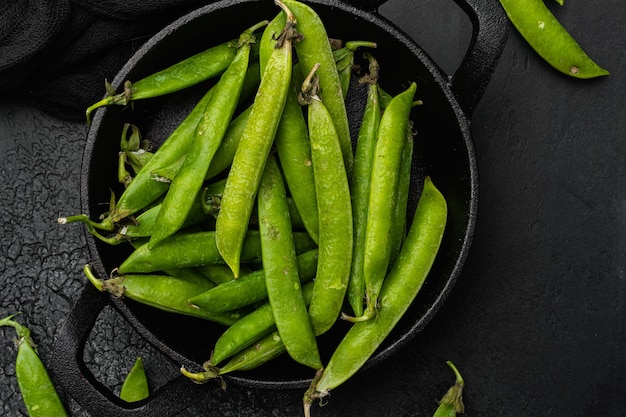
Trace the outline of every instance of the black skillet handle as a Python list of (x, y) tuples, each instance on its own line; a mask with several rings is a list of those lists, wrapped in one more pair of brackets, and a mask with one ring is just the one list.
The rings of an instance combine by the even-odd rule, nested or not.
[(57, 336), (51, 363), (51, 372), (59, 386), (82, 406), (93, 417), (108, 417), (117, 416), (124, 417), (173, 416), (200, 400), (209, 391), (204, 387), (192, 383), (182, 374), (154, 392), (147, 399), (134, 403), (128, 403), (120, 399), (95, 378), (84, 362), (83, 355), (85, 344), (100, 312), (110, 303), (109, 295), (101, 293), (90, 285), (86, 285), (79, 298)]
[[(509, 26), (505, 12), (497, 0), (454, 0), (465, 11), (473, 25), (472, 39), (464, 57), (459, 67), (451, 78), (451, 87), (461, 107), (467, 117), (471, 118), (473, 112), (483, 95), (496, 67), (498, 61), (505, 47)], [(365, 11), (374, 12), (388, 0), (344, 0), (345, 2)]]

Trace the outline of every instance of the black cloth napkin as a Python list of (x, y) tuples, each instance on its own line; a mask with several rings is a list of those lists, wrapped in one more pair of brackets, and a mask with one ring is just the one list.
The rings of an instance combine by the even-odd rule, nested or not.
[(167, 24), (191, 10), (208, 1), (199, 0), (5, 0), (5, 7), (0, 10), (0, 96), (28, 102), (59, 118), (70, 120), (83, 119), (85, 108), (104, 95), (104, 79), (111, 79), (136, 50), (151, 36)]

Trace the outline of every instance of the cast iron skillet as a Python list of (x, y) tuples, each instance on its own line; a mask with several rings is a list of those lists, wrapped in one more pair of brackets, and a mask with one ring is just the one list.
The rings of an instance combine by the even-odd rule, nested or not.
[[(417, 96), (425, 102), (411, 114), (417, 131), (413, 181), (411, 190), (410, 213), (414, 210), (424, 175), (429, 175), (448, 200), (449, 220), (439, 255), (428, 279), (411, 308), (385, 343), (366, 366), (375, 365), (404, 345), (421, 330), (437, 311), (457, 279), (468, 253), (476, 219), (478, 198), (477, 169), (470, 129), (470, 118), (486, 87), (506, 42), (507, 24), (502, 10), (496, 0), (455, 0), (470, 17), (474, 29), (471, 43), (459, 68), (451, 78), (441, 70), (418, 45), (378, 13), (378, 8), (387, 0), (310, 0), (309, 4), (320, 14), (331, 37), (349, 40), (369, 40), (377, 42), (378, 48), (373, 52), (381, 65), (381, 85), (392, 94), (398, 93), (412, 81), (417, 81)], [(158, 390), (147, 400), (131, 405), (120, 400), (95, 378), (82, 359), (85, 342), (102, 308), (110, 304), (144, 337), (178, 366), (183, 364), (190, 369), (198, 369), (207, 356), (221, 329), (202, 320), (176, 316), (102, 294), (87, 284), (58, 336), (52, 368), (58, 383), (85, 408), (94, 415), (121, 416), (173, 415), (198, 400), (206, 390), (180, 376)], [(206, 89), (206, 85), (200, 85), (187, 91), (170, 96), (136, 103), (134, 109), (107, 108), (99, 110), (94, 118), (84, 153), (81, 192), (83, 211), (96, 217), (106, 209), (110, 189), (117, 187), (115, 161), (119, 146), (119, 137), (123, 123), (132, 122), (139, 126), (144, 136), (158, 143), (176, 126)], [(271, 0), (222, 0), (192, 12), (165, 28), (143, 46), (114, 79), (113, 84), (118, 89), (126, 79), (136, 80), (211, 45), (237, 36), (242, 29), (264, 18), (272, 19), (279, 11)], [(283, 358), (257, 370), (227, 377), (227, 382), (257, 388), (305, 388), (310, 383), (311, 371)], [(94, 269), (100, 277), (105, 277), (127, 254), (126, 249), (105, 245), (88, 235), (87, 239)], [(339, 322), (335, 329), (320, 339), (322, 357), (328, 358), (347, 324)], [(357, 121), (362, 110), (358, 105), (349, 104), (349, 116)]]

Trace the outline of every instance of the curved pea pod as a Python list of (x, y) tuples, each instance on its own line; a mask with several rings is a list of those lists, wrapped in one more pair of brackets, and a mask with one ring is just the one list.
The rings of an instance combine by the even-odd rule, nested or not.
[[(179, 233), (171, 236), (152, 249), (146, 244), (141, 245), (132, 252), (117, 269), (119, 274), (155, 272), (173, 268), (184, 268), (215, 264), (221, 264), (225, 262), (217, 248), (216, 241), (216, 232), (212, 231), (201, 232)], [(261, 248), (259, 232), (252, 230), (246, 233), (242, 247), (241, 258), (246, 263), (257, 263), (261, 261)], [(294, 236), (298, 253), (304, 252), (315, 248), (315, 244), (306, 232), (294, 232)]]
[(247, 123), (232, 163), (226, 184), (216, 225), (216, 240), (219, 250), (225, 261), (232, 268), (235, 278), (239, 276), (241, 249), (251, 215), (266, 159), (270, 151), (285, 102), (291, 78), (292, 66), (292, 41), (299, 35), (295, 29), (295, 21), (289, 20), (285, 26), (285, 29), (277, 39), (277, 47), (273, 50), (263, 71), (258, 91)]
[(462, 394), (465, 384), (464, 380), (458, 369), (451, 361), (446, 361), (447, 365), (452, 369), (455, 375), (455, 382), (453, 386), (449, 388), (445, 395), (441, 398), (438, 408), (432, 417), (455, 417), (457, 414), (465, 412), (465, 407), (463, 401)]
[(392, 245), (392, 225), (394, 221), (394, 211), (398, 202), (398, 187), (403, 149), (406, 141), (406, 135), (413, 98), (416, 90), (416, 84), (412, 83), (410, 87), (398, 95), (391, 101), (381, 117), (377, 141), (373, 157), (368, 200), (367, 216), (363, 254), (363, 275), (365, 284), (366, 306), (364, 314), (359, 319), (367, 320), (375, 315), (378, 305), (378, 294), (388, 271)]
[(351, 173), (354, 161), (353, 150), (347, 114), (341, 82), (326, 29), (319, 15), (309, 6), (295, 0), (283, 0), (298, 20), (299, 31), (305, 36), (303, 40), (295, 44), (296, 53), (299, 61), (303, 78), (307, 77), (316, 65), (320, 64), (318, 72), (319, 78), (319, 84), (323, 93), (324, 102), (331, 116), (337, 132), (347, 172)]
[(426, 177), (424, 185), (412, 223), (398, 260), (384, 283), (380, 293), (380, 307), (375, 318), (353, 324), (335, 350), (323, 371), (318, 373), (304, 396), (303, 401), (306, 417), (310, 412), (310, 406), (315, 399), (325, 397), (333, 389), (345, 382), (360, 369), (382, 343), (409, 307), (422, 286), (434, 262), (442, 240), (447, 218), (447, 205), (443, 196), (431, 181), (430, 177)]
[(126, 81), (123, 92), (117, 94), (113, 92), (103, 99), (88, 107), (86, 114), (88, 125), (90, 122), (92, 113), (99, 107), (111, 105), (127, 105), (132, 101), (159, 96), (175, 92), (221, 74), (235, 58), (236, 50), (232, 45), (234, 41), (229, 41), (217, 45), (194, 55), (135, 82)]
[[(258, 302), (262, 301), (268, 297), (264, 270), (257, 270), (241, 276), (237, 279), (230, 280), (206, 291), (188, 300), (189, 304), (204, 310), (215, 312), (223, 312), (251, 305)], [(305, 283), (313, 279), (316, 274), (318, 259), (318, 253), (317, 249), (312, 249), (297, 256), (298, 275), (301, 283)]]
[(370, 62), (369, 67), (369, 75), (361, 80), (368, 83), (368, 93), (362, 120), (358, 134), (355, 152), (355, 162), (350, 184), (353, 215), (353, 236), (354, 240), (352, 261), (347, 298), (356, 318), (363, 314), (365, 295), (365, 285), (363, 273), (363, 264), (368, 201), (373, 157), (378, 136), (381, 114), (378, 83), (378, 63), (372, 55), (366, 54)]
[(608, 71), (600, 66), (590, 58), (576, 41), (561, 24), (547, 7), (543, 0), (499, 0), (505, 10), (509, 19), (522, 36), (528, 43), (547, 63), (560, 72), (572, 77), (585, 79), (608, 75)]
[(291, 222), (289, 217), (286, 191), (280, 170), (274, 157), (270, 154), (263, 174), (257, 199), (258, 204), (259, 229), (261, 234), (262, 260), (268, 297), (279, 333), (290, 356), (297, 362), (315, 369), (320, 369), (322, 365), (315, 336), (307, 310), (300, 282), (299, 271)]
[(228, 326), (232, 324), (243, 315), (239, 312), (212, 313), (193, 308), (187, 304), (187, 299), (206, 290), (215, 284), (206, 279), (202, 280), (192, 279), (187, 276), (181, 276), (177, 277), (165, 275), (131, 274), (121, 275), (104, 280), (96, 278), (88, 264), (83, 269), (85, 275), (95, 288), (103, 292), (107, 292), (117, 297), (125, 297), (132, 300), (167, 312), (186, 315), (204, 319)]
[(318, 203), (319, 235), (318, 249), (319, 253), (318, 266), (309, 313), (314, 330), (317, 335), (324, 333), (332, 326), (340, 314), (348, 283), (352, 259), (353, 243), (353, 224), (350, 191), (346, 169), (342, 155), (339, 139), (331, 116), (317, 94), (319, 87), (316, 76), (317, 66), (315, 66), (303, 84), (302, 95), (303, 102), (308, 103), (308, 122), (315, 182)]
[(16, 356), (15, 373), (22, 398), (29, 416), (34, 417), (67, 416), (67, 413), (61, 401), (45, 366), (38, 355), (36, 346), (31, 338), (31, 330), (14, 320), (12, 315), (0, 320), (0, 326), (10, 326), (15, 328), (18, 338), (16, 342), (18, 351)]
[(129, 402), (134, 402), (142, 400), (148, 397), (150, 393), (147, 377), (146, 376), (142, 358), (138, 357), (126, 377), (122, 385), (119, 396), (123, 400)]
[(340, 49), (333, 50), (333, 54), (339, 75), (342, 88), (342, 92), (344, 101), (347, 95), (354, 67), (354, 56), (357, 49), (361, 47), (372, 48), (376, 48), (377, 46), (376, 42), (366, 41), (348, 41)]
[[(297, 96), (301, 82), (297, 65), (292, 69), (292, 77), (282, 114), (275, 136), (274, 142), (280, 164), (288, 190), (304, 226), (314, 240), (318, 240), (319, 227), (317, 209), (317, 201), (311, 163), (311, 155), (307, 124), (301, 107), (298, 102)], [(281, 13), (267, 26), (261, 39), (259, 58), (262, 67), (270, 55), (274, 47), (273, 37), (281, 32), (280, 31), (284, 24), (285, 16)], [(292, 214), (292, 223), (295, 218)]]
[(257, 29), (266, 25), (268, 21), (263, 21), (251, 27), (242, 33), (239, 40), (237, 54), (216, 85), (210, 100), (194, 133), (194, 137), (183, 163), (173, 180), (165, 197), (157, 221), (159, 225), (151, 237), (149, 244), (151, 248), (180, 229), (191, 207), (193, 200), (201, 188), (210, 164), (216, 152), (219, 147), (236, 108), (248, 67), (250, 52), (250, 44), (254, 42), (253, 32)]

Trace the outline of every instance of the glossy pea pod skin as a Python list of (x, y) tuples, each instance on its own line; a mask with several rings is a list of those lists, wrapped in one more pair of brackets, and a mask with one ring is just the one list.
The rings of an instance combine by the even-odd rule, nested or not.
[(196, 309), (187, 304), (187, 299), (194, 295), (206, 290), (214, 285), (206, 278), (203, 282), (199, 280), (181, 276), (177, 277), (160, 274), (127, 274), (104, 280), (97, 278), (88, 264), (83, 269), (84, 274), (94, 287), (100, 291), (109, 293), (117, 297), (124, 297), (163, 311), (206, 319), (227, 326), (232, 324), (241, 317), (241, 312), (211, 313)]
[(126, 105), (132, 101), (164, 95), (183, 89), (220, 74), (225, 71), (236, 55), (236, 49), (232, 47), (232, 41), (222, 43), (196, 54), (131, 84), (128, 80), (124, 85), (124, 89), (122, 93), (110, 95), (90, 106), (86, 111), (87, 122), (90, 123), (92, 112), (100, 107), (110, 105)]
[(23, 402), (30, 417), (65, 417), (67, 413), (61, 401), (45, 366), (38, 355), (36, 346), (32, 340), (30, 329), (13, 320), (14, 314), (0, 320), (0, 326), (10, 326), (15, 328), (18, 338), (16, 342), (18, 351), (16, 357), (15, 372)]
[(577, 78), (585, 79), (608, 75), (608, 71), (600, 66), (590, 58), (576, 41), (561, 24), (547, 7), (543, 0), (499, 0), (509, 19), (522, 36), (528, 43), (544, 60), (561, 73)]
[(320, 369), (322, 365), (318, 350), (317, 343), (309, 317), (300, 282), (291, 222), (289, 218), (286, 191), (281, 172), (274, 157), (269, 155), (261, 181), (257, 199), (258, 203), (259, 228), (261, 235), (262, 255), (266, 286), (269, 300), (279, 333), (290, 356), (297, 362), (315, 369)]
[(353, 226), (351, 200), (347, 173), (343, 158), (339, 138), (332, 117), (317, 94), (318, 89), (315, 66), (303, 84), (302, 101), (308, 103), (308, 122), (315, 182), (318, 204), (319, 232), (319, 261), (309, 313), (314, 330), (317, 335), (325, 333), (339, 317), (346, 292), (350, 274), (353, 245)]
[(345, 166), (348, 173), (352, 171), (354, 160), (351, 137), (341, 81), (331, 46), (324, 24), (318, 14), (309, 6), (295, 0), (283, 0), (294, 14), (299, 23), (299, 30), (304, 35), (304, 39), (295, 45), (297, 55), (303, 77), (307, 77), (316, 64), (320, 64), (318, 72), (320, 86), (323, 96), (324, 103), (334, 122), (341, 146)]
[(416, 88), (416, 84), (412, 83), (410, 87), (395, 97), (389, 104), (381, 117), (377, 141), (373, 157), (368, 201), (367, 216), (363, 253), (363, 275), (365, 284), (366, 308), (362, 318), (369, 319), (376, 314), (378, 302), (378, 294), (388, 271), (391, 252), (392, 238), (392, 225), (394, 221), (394, 213), (398, 200), (398, 187), (401, 162), (409, 121), (409, 117)]
[(122, 385), (119, 396), (123, 400), (127, 402), (134, 402), (142, 400), (148, 397), (150, 393), (148, 382), (145, 371), (142, 358), (138, 357), (135, 361), (131, 369), (127, 375)]
[(363, 314), (365, 295), (365, 285), (363, 273), (363, 264), (365, 241), (365, 232), (367, 217), (367, 209), (369, 198), (369, 191), (373, 157), (378, 136), (381, 114), (378, 83), (378, 63), (372, 55), (366, 54), (370, 62), (368, 79), (363, 81), (368, 82), (368, 92), (362, 121), (359, 129), (355, 152), (355, 163), (350, 185), (353, 215), (353, 235), (354, 239), (353, 254), (347, 297), (355, 317), (359, 317)]
[(226, 132), (236, 108), (249, 64), (250, 52), (250, 44), (254, 41), (253, 32), (259, 28), (266, 25), (268, 21), (263, 21), (249, 28), (240, 36), (237, 54), (216, 85), (211, 98), (194, 133), (194, 137), (182, 166), (174, 178), (164, 199), (157, 221), (158, 227), (151, 237), (149, 247), (153, 248), (158, 242), (178, 231), (186, 218), (195, 197), (201, 188), (210, 164)]
[[(266, 278), (264, 270), (257, 270), (241, 276), (240, 278), (226, 282), (208, 290), (188, 300), (189, 304), (208, 311), (217, 312), (223, 312), (251, 305), (258, 302), (262, 301), (268, 297), (267, 287), (265, 282)], [(315, 276), (317, 268), (318, 254), (317, 249), (313, 249), (297, 256), (298, 276), (302, 284), (312, 280)]]
[[(118, 274), (139, 273), (146, 273), (175, 268), (183, 268), (226, 263), (217, 249), (216, 238), (216, 231), (204, 231), (201, 232), (177, 233), (164, 240), (153, 249), (149, 249), (147, 243), (143, 244), (135, 249), (122, 263), (118, 268)], [(261, 262), (261, 251), (260, 236), (258, 231), (250, 230), (244, 238), (241, 253), (242, 262), (255, 263)], [(297, 253), (305, 252), (315, 248), (315, 244), (310, 238), (306, 232), (294, 232)]]
[(303, 400), (306, 417), (310, 412), (310, 406), (316, 398), (323, 398), (333, 389), (344, 383), (361, 368), (381, 344), (408, 309), (424, 282), (433, 264), (441, 243), (447, 220), (447, 205), (444, 197), (434, 185), (430, 177), (426, 177), (423, 188), (410, 229), (397, 262), (385, 281), (380, 293), (380, 307), (377, 314), (373, 319), (354, 323), (337, 347), (323, 371), (317, 374), (311, 386), (304, 396)]
[[(308, 130), (302, 109), (298, 102), (297, 96), (302, 78), (296, 65), (292, 70), (292, 77), (282, 114), (275, 136), (274, 142), (281, 168), (284, 173), (285, 182), (305, 228), (317, 243), (319, 228), (317, 213), (317, 202), (311, 162), (311, 153), (308, 135)], [(274, 47), (274, 37), (278, 35), (285, 23), (285, 13), (280, 13), (267, 26), (262, 36), (259, 51), (259, 60), (263, 69)]]
[(264, 166), (274, 140), (274, 136), (282, 113), (290, 83), (292, 70), (292, 43), (297, 34), (295, 27), (296, 21), (288, 18), (284, 31), (277, 41), (278, 43), (265, 66), (249, 118), (233, 160), (222, 198), (220, 211), (216, 224), (216, 241), (221, 255), (233, 271), (235, 278), (239, 276), (241, 249), (251, 215)]

